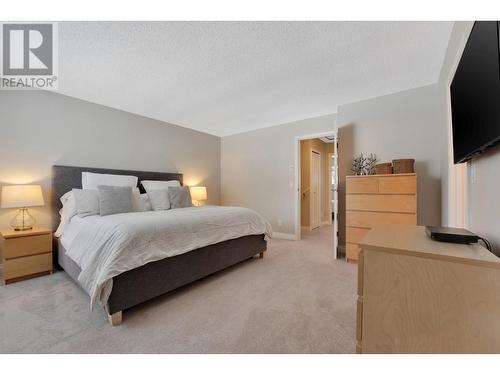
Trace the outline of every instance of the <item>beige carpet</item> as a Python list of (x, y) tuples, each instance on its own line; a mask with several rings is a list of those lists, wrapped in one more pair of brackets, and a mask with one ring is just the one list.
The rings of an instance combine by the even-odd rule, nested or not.
[(305, 235), (301, 241), (272, 240), (264, 259), (253, 259), (124, 312), (122, 326), (110, 327), (102, 309), (89, 310), (88, 298), (63, 272), (6, 286), (0, 286), (0, 353), (280, 353), (353, 353), (355, 348), (356, 266), (341, 260), (333, 261), (331, 253), (331, 227), (325, 227), (313, 234)]

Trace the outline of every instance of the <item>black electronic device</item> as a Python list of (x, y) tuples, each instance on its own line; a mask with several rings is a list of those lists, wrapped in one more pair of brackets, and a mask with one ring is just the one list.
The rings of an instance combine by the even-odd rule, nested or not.
[(480, 237), (473, 233), (465, 229), (459, 228), (444, 227), (426, 226), (426, 232), (431, 239), (438, 241), (465, 244), (477, 243), (480, 239)]

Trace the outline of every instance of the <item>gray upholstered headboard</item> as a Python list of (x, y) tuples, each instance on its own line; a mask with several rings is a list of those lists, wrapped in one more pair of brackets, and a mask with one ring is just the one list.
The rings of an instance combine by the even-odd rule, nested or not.
[(143, 171), (120, 170), (66, 166), (52, 166), (52, 192), (51, 190), (52, 228), (54, 233), (59, 225), (60, 219), (59, 211), (63, 207), (60, 201), (60, 197), (73, 188), (82, 188), (81, 179), (82, 172), (88, 172), (109, 174), (130, 175), (137, 176), (139, 181), (138, 187), (143, 194), (144, 190), (140, 182), (141, 180), (178, 180), (182, 186), (183, 180), (183, 175), (178, 173), (151, 172)]

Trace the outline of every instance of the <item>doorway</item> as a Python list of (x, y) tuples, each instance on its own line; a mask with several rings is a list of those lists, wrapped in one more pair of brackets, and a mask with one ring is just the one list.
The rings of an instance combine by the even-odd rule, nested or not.
[(297, 218), (297, 228), (296, 235), (297, 239), (310, 238), (332, 241), (334, 259), (337, 257), (338, 232), (337, 221), (337, 163), (337, 142), (336, 133), (330, 133), (297, 138), (297, 204), (296, 208)]

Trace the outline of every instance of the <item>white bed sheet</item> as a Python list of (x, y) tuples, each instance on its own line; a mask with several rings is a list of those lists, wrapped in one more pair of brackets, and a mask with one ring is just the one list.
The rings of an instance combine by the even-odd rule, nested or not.
[(61, 243), (65, 247), (67, 254), (81, 269), (78, 281), (91, 297), (91, 308), (97, 302), (104, 306), (108, 299), (112, 289), (112, 278), (119, 274), (141, 266), (150, 262), (185, 253), (192, 250), (227, 240), (249, 235), (265, 234), (266, 241), (272, 234), (272, 228), (268, 221), (254, 211), (246, 208), (236, 207), (202, 206), (161, 211), (136, 212), (105, 216), (73, 217), (61, 236)]

